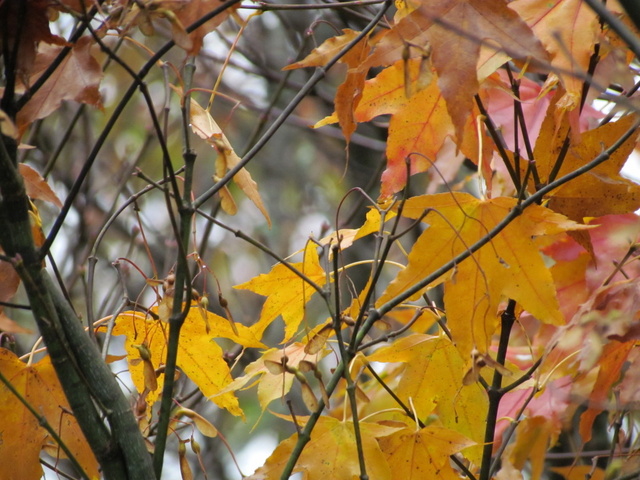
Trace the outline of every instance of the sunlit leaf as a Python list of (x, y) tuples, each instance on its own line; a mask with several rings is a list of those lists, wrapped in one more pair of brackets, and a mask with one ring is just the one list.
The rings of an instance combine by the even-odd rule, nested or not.
[[(479, 444), (483, 441), (486, 413), (488, 402), (486, 394), (479, 385), (462, 386), (462, 379), (465, 373), (467, 362), (448, 339), (420, 334), (412, 334), (397, 340), (391, 345), (381, 348), (368, 357), (368, 361), (387, 362), (404, 362), (406, 366), (400, 377), (396, 393), (405, 403), (413, 405), (419, 418), (424, 418), (432, 413), (438, 414), (444, 427), (452, 430)], [(479, 461), (482, 448), (474, 447), (465, 454), (471, 461)]]
[[(209, 334), (198, 307), (191, 307), (182, 327), (178, 352), (177, 365), (200, 389), (205, 396), (235, 415), (242, 415), (237, 400), (232, 392), (219, 394), (232, 380), (227, 363), (223, 357), (223, 351), (213, 339), (217, 337), (228, 338), (246, 347), (263, 347), (248, 328), (242, 325), (235, 325), (240, 335), (235, 334), (227, 320), (207, 311), (210, 328)], [(168, 333), (168, 323), (141, 312), (128, 311), (118, 315), (113, 331), (113, 335), (126, 335), (125, 346), (132, 379), (138, 391), (142, 393), (148, 385), (145, 381), (145, 365), (151, 364), (155, 370), (163, 366), (166, 353)], [(164, 376), (160, 375), (157, 379), (158, 388), (148, 393), (146, 400), (150, 407), (158, 399), (162, 389)], [(139, 345), (145, 344), (149, 355), (149, 360), (144, 362), (135, 362), (140, 356)], [(150, 310), (157, 315), (158, 307), (154, 307)]]
[(379, 440), (380, 447), (386, 457), (395, 478), (401, 478), (409, 480), (415, 479), (434, 478), (450, 480), (456, 480), (460, 478), (450, 465), (449, 456), (459, 452), (475, 443), (456, 432), (437, 426), (428, 426), (417, 431), (407, 428), (394, 433)]
[[(583, 228), (565, 217), (539, 206), (530, 206), (488, 244), (458, 266), (455, 271), (434, 281), (431, 286), (445, 282), (445, 307), (448, 325), (461, 354), (469, 359), (474, 348), (486, 353), (499, 320), (498, 315), (499, 307), (504, 298), (512, 298), (543, 322), (558, 325), (563, 323), (551, 274), (540, 255), (536, 236), (553, 235), (569, 230)], [(465, 193), (454, 193), (415, 197), (406, 202), (403, 214), (410, 218), (419, 218), (428, 209), (434, 210), (422, 220), (430, 225), (419, 237), (409, 255), (407, 268), (401, 271), (376, 303), (380, 306), (427, 276), (487, 234), (517, 204), (517, 200), (504, 197), (483, 201)]]
[[(318, 421), (311, 435), (311, 440), (302, 453), (293, 472), (302, 472), (305, 480), (350, 479), (359, 477), (360, 473), (356, 443), (352, 422), (344, 422), (330, 417), (322, 416)], [(362, 433), (362, 443), (367, 471), (369, 478), (380, 480), (388, 480), (394, 478), (376, 439), (392, 434), (399, 429), (367, 422), (360, 422), (359, 426)], [(281, 443), (267, 460), (264, 466), (260, 467), (248, 480), (265, 480), (278, 479), (290, 456), (298, 435), (294, 435)]]
[[(267, 297), (261, 312), (260, 320), (251, 328), (257, 336), (261, 336), (263, 331), (281, 314), (285, 324), (285, 341), (292, 339), (305, 315), (305, 306), (316, 290), (298, 275), (282, 264), (275, 265), (269, 274), (262, 274), (255, 278), (234, 288), (248, 290)], [(326, 274), (319, 263), (319, 259), (315, 244), (308, 242), (304, 252), (304, 261), (292, 265), (318, 285), (324, 285), (327, 279)]]

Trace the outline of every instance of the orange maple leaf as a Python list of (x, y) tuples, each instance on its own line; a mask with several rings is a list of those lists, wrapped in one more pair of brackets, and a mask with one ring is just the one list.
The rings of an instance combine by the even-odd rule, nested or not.
[[(335, 99), (335, 114), (348, 144), (351, 136), (356, 131), (356, 122), (354, 116), (354, 111), (361, 98), (367, 71), (355, 68), (364, 61), (371, 49), (368, 42), (368, 37), (364, 37), (339, 60), (349, 67), (346, 78), (342, 84), (337, 88)], [(343, 35), (329, 38), (319, 47), (315, 49), (303, 60), (287, 66), (282, 70), (288, 70), (296, 68), (324, 65), (338, 53), (350, 42), (358, 36), (359, 32), (349, 29), (343, 29)]]
[[(477, 70), (481, 43), (489, 41), (492, 47), (503, 51), (513, 58), (524, 58), (531, 57), (543, 60), (547, 59), (547, 54), (527, 24), (502, 0), (438, 0), (426, 3), (404, 17), (378, 41), (372, 54), (365, 62), (362, 67), (388, 65), (400, 59), (408, 45), (421, 47), (412, 49), (412, 55), (420, 55), (420, 49), (430, 45), (432, 52), (431, 59), (439, 78), (438, 85), (446, 102), (447, 108), (456, 130), (457, 139), (461, 139), (465, 124), (472, 109), (473, 99), (479, 88)], [(498, 68), (500, 64), (494, 62), (494, 68)], [(486, 71), (485, 76), (492, 72)]]
[(355, 111), (355, 117), (358, 122), (366, 122), (379, 115), (391, 114), (387, 147), (387, 168), (382, 176), (381, 198), (387, 197), (403, 188), (407, 179), (406, 159), (410, 159), (411, 175), (425, 171), (432, 166), (447, 137), (454, 136), (454, 127), (448, 112), (445, 101), (438, 88), (435, 79), (428, 85), (407, 99), (407, 79), (412, 84), (417, 83), (420, 72), (420, 61), (414, 60), (405, 65), (403, 60), (384, 70), (373, 79), (366, 82), (362, 97)]
[[(522, 471), (528, 461), (531, 469), (531, 478), (542, 478), (543, 469), (547, 450), (557, 439), (560, 429), (553, 421), (546, 417), (542, 416), (532, 416), (534, 417), (523, 418), (518, 424), (516, 428), (516, 441), (505, 450), (505, 465), (502, 469), (508, 469), (512, 468), (518, 471)], [(497, 478), (512, 478), (516, 473), (512, 470), (506, 470), (510, 473), (506, 475), (504, 470)]]
[[(19, 360), (15, 354), (5, 349), (0, 349), (0, 369), (3, 374), (31, 405), (37, 411), (47, 419), (49, 425), (56, 430), (90, 478), (99, 478), (98, 465), (73, 415), (69, 412), (70, 408), (48, 356), (31, 366)], [(42, 477), (43, 473), (39, 460), (40, 451), (52, 442), (44, 428), (40, 425), (38, 420), (4, 384), (0, 384), (0, 440), (0, 465), (6, 467), (10, 466), (11, 478), (19, 478), (23, 480), (36, 480)], [(48, 451), (65, 458), (55, 444)]]
[(598, 17), (588, 5), (581, 0), (517, 0), (509, 3), (509, 8), (515, 10), (530, 27), (545, 47), (552, 54), (551, 65), (557, 69), (557, 78), (559, 77), (567, 93), (559, 101), (559, 105), (568, 110), (573, 110), (580, 105), (585, 74), (588, 70), (589, 63), (599, 31)]

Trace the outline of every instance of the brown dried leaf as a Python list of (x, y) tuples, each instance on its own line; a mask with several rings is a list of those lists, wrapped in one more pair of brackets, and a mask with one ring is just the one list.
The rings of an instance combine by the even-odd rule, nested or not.
[[(3, 18), (3, 28), (5, 29), (0, 36), (0, 52), (14, 52), (17, 35), (20, 35), (18, 43), (16, 71), (23, 83), (28, 84), (33, 67), (39, 42), (60, 45), (65, 45), (66, 41), (59, 36), (51, 34), (49, 27), (49, 9), (51, 2), (47, 0), (24, 0), (20, 2), (10, 1), (0, 2), (0, 14)], [(2, 45), (6, 38), (7, 45)]]
[[(191, 0), (182, 3), (182, 7), (174, 11), (176, 17), (186, 29), (193, 23), (216, 9), (225, 3), (223, 0)], [(230, 14), (238, 8), (238, 5), (234, 5), (215, 16), (196, 29), (195, 31), (188, 34), (191, 41), (191, 48), (186, 52), (190, 55), (194, 55), (198, 53), (202, 46), (204, 37), (209, 33), (215, 30)]]
[[(44, 84), (25, 105), (18, 113), (16, 123), (21, 133), (35, 120), (46, 117), (59, 108), (63, 100), (72, 100), (102, 108), (101, 96), (98, 87), (102, 77), (102, 69), (90, 52), (92, 44), (91, 38), (83, 37), (75, 44), (70, 52)], [(63, 47), (41, 46), (36, 59), (31, 78), (32, 82), (41, 76), (58, 54)]]
[(61, 201), (42, 176), (33, 168), (21, 162), (18, 167), (20, 173), (23, 177), (27, 194), (31, 199), (47, 201), (62, 209), (63, 205)]

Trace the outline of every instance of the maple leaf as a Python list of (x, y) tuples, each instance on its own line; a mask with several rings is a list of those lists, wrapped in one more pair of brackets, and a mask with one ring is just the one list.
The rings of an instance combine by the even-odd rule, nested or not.
[[(636, 136), (632, 135), (626, 142), (611, 155), (608, 160), (551, 193), (550, 208), (574, 220), (581, 221), (586, 217), (595, 217), (610, 214), (622, 214), (640, 208), (640, 185), (622, 177), (619, 173), (630, 154), (634, 150)], [(607, 124), (582, 134), (579, 143), (571, 145), (558, 175), (561, 176), (582, 166), (595, 158), (619, 139), (632, 125), (637, 120), (633, 114), (612, 123)]]
[[(364, 61), (371, 49), (368, 42), (368, 37), (365, 37), (349, 50), (339, 61), (349, 67), (346, 78), (336, 90), (335, 101), (335, 113), (348, 145), (352, 134), (356, 131), (356, 122), (354, 116), (354, 111), (360, 100), (366, 77), (366, 70), (355, 68)], [(288, 70), (296, 68), (315, 66), (323, 66), (359, 35), (359, 32), (349, 29), (343, 29), (343, 35), (329, 38), (319, 47), (313, 50), (305, 59), (287, 66), (282, 70)]]
[[(467, 361), (460, 354), (454, 345), (446, 338), (420, 334), (412, 334), (397, 340), (392, 344), (381, 348), (367, 357), (370, 362), (404, 362), (406, 366), (400, 377), (396, 393), (405, 403), (413, 405), (419, 418), (425, 418), (432, 413), (436, 413), (440, 416), (443, 426), (456, 432), (479, 444), (483, 442), (486, 414), (488, 402), (486, 394), (478, 384), (462, 386), (461, 381), (465, 373)], [(478, 446), (469, 449), (466, 455), (472, 462), (479, 463), (483, 450)]]
[[(79, 463), (91, 478), (99, 478), (98, 465), (73, 415), (69, 413), (70, 408), (57, 378), (49, 357), (45, 357), (34, 365), (30, 366), (19, 360), (15, 354), (5, 349), (0, 349), (0, 370), (13, 386), (30, 404), (40, 414), (45, 417), (49, 425), (55, 429)], [(0, 414), (3, 420), (0, 424), (0, 465), (7, 466), (11, 465), (11, 478), (19, 478), (25, 480), (36, 480), (42, 477), (43, 473), (39, 460), (40, 451), (51, 441), (45, 429), (40, 425), (38, 420), (5, 385), (0, 384)]]
[[(15, 269), (9, 262), (2, 261), (0, 264), (0, 302), (5, 303), (10, 301), (16, 293), (20, 284), (20, 278)], [(3, 311), (4, 307), (0, 305), (0, 330), (12, 333), (30, 333), (30, 330), (23, 328), (7, 316)], [(0, 253), (4, 253), (1, 248)]]
[[(216, 161), (216, 177), (221, 177), (225, 175), (227, 171), (239, 164), (241, 161), (240, 157), (236, 154), (231, 144), (226, 136), (208, 111), (198, 104), (197, 101), (191, 98), (190, 106), (191, 126), (192, 130), (201, 138), (207, 141), (211, 146), (217, 150), (218, 154)], [(234, 181), (238, 186), (256, 206), (264, 216), (269, 226), (271, 226), (271, 219), (258, 191), (256, 182), (252, 178), (246, 168), (242, 168), (233, 178)], [(172, 86), (175, 91), (182, 97), (182, 91), (179, 87)], [(227, 211), (230, 215), (236, 212)], [(226, 191), (229, 197), (230, 192)]]
[[(220, 393), (232, 380), (228, 365), (225, 361), (222, 349), (212, 339), (216, 337), (228, 338), (246, 347), (264, 347), (245, 325), (235, 324), (236, 335), (228, 320), (197, 307), (191, 307), (180, 332), (180, 339), (177, 360), (178, 367), (195, 383), (205, 396), (235, 415), (242, 415), (238, 402), (232, 392)], [(133, 382), (140, 393), (150, 390), (145, 398), (150, 407), (159, 397), (162, 390), (163, 376), (159, 375), (156, 382), (152, 387), (149, 369), (156, 370), (163, 365), (166, 354), (168, 331), (168, 323), (157, 319), (159, 307), (153, 307), (149, 310), (156, 315), (156, 319), (142, 312), (126, 311), (117, 316), (112, 335), (126, 335), (125, 346), (129, 368)], [(201, 318), (204, 311), (208, 319)]]
[[(433, 52), (431, 58), (438, 76), (438, 83), (457, 133), (457, 138), (461, 140), (465, 124), (472, 109), (473, 97), (479, 90), (477, 68), (481, 42), (487, 41), (498, 50), (503, 50), (512, 58), (527, 58), (546, 59), (547, 54), (527, 24), (502, 0), (437, 0), (422, 4), (419, 8), (404, 17), (377, 42), (373, 54), (364, 62), (363, 67), (388, 65), (400, 59), (408, 45), (423, 47), (430, 46)], [(412, 49), (419, 55), (419, 49)]]
[(563, 476), (565, 480), (581, 480), (588, 478), (591, 480), (607, 480), (606, 471), (600, 468), (595, 468), (591, 465), (570, 465), (572, 466), (560, 467), (552, 467), (551, 470), (556, 473)]
[[(559, 309), (552, 277), (539, 252), (539, 246), (535, 237), (555, 234), (575, 229), (587, 228), (545, 208), (534, 205), (527, 209), (488, 244), (457, 266), (456, 270), (435, 281), (430, 287), (446, 281), (444, 301), (448, 324), (457, 345), (463, 356), (468, 356), (474, 348), (486, 353), (498, 323), (498, 313), (502, 300), (510, 297), (543, 322), (558, 325), (564, 321)], [(422, 220), (430, 226), (421, 234), (409, 254), (407, 268), (401, 271), (376, 303), (381, 305), (412, 286), (482, 238), (516, 206), (518, 200), (504, 197), (483, 201), (465, 193), (452, 193), (412, 197), (405, 204), (402, 215), (411, 218), (420, 218), (427, 209), (434, 209)]]
[(418, 430), (406, 428), (396, 432), (379, 440), (380, 447), (386, 457), (390, 467), (394, 474), (394, 478), (400, 478), (410, 480), (414, 479), (435, 478), (447, 480), (459, 480), (459, 476), (453, 469), (450, 464), (449, 456), (475, 444), (476, 443), (456, 432), (436, 425), (432, 425)]
[(119, 14), (123, 28), (130, 29), (136, 25), (147, 36), (155, 35), (155, 24), (164, 21), (169, 24), (173, 41), (189, 55), (196, 55), (202, 47), (204, 37), (209, 33), (215, 30), (239, 5), (234, 5), (210, 19), (189, 34), (186, 30), (189, 26), (225, 3), (221, 0), (146, 0), (132, 5), (126, 15)]
[(580, 418), (579, 432), (583, 441), (587, 442), (591, 439), (593, 423), (598, 415), (603, 412), (613, 385), (617, 383), (620, 378), (624, 366), (629, 354), (636, 345), (635, 341), (620, 342), (612, 341), (605, 345), (598, 364), (598, 371), (596, 380), (592, 387), (587, 410), (583, 412)]
[(571, 318), (594, 291), (608, 284), (640, 277), (640, 265), (632, 260), (636, 242), (640, 241), (640, 219), (636, 214), (609, 215), (590, 219), (589, 225), (595, 227), (587, 231), (588, 239), (594, 251), (587, 253), (584, 247), (571, 238), (563, 238), (544, 248), (543, 253), (554, 260), (555, 264), (551, 269), (557, 286), (561, 308), (567, 311), (565, 318)]
[(520, 16), (533, 31), (545, 47), (552, 54), (551, 64), (555, 69), (567, 93), (559, 101), (559, 105), (568, 110), (573, 110), (580, 105), (584, 76), (588, 70), (589, 63), (599, 31), (598, 17), (588, 5), (581, 0), (516, 0), (508, 4), (510, 8), (517, 12)]
[[(276, 264), (268, 274), (262, 274), (243, 284), (234, 286), (234, 288), (248, 290), (267, 297), (261, 312), (260, 319), (252, 328), (257, 336), (261, 336), (263, 331), (281, 314), (285, 324), (285, 331), (284, 342), (290, 340), (296, 332), (305, 314), (305, 305), (317, 291), (298, 275), (282, 264)], [(312, 242), (308, 242), (305, 248), (302, 261), (291, 265), (318, 285), (323, 286), (327, 280), (327, 275), (320, 265), (316, 245)]]
[[(380, 231), (382, 215), (378, 209), (373, 207), (368, 210), (365, 220), (362, 226), (356, 229), (340, 229), (331, 233), (318, 241), (318, 244), (322, 246), (335, 245), (339, 243), (340, 250), (343, 251), (351, 246), (356, 240)], [(385, 217), (387, 220), (395, 216), (395, 212), (386, 212)]]
[[(294, 472), (302, 472), (302, 478), (306, 480), (345, 479), (359, 478), (360, 472), (356, 442), (352, 422), (339, 420), (331, 417), (321, 416), (312, 431), (310, 441), (299, 457)], [(394, 433), (398, 428), (360, 421), (359, 425), (368, 478), (379, 480), (392, 479), (391, 471), (378, 444), (377, 439)], [(279, 444), (263, 466), (257, 469), (247, 480), (265, 480), (278, 479), (288, 460), (297, 441), (297, 433)]]
[[(572, 376), (566, 375), (565, 376), (531, 387), (512, 390), (504, 395), (501, 400), (498, 413), (499, 420), (495, 430), (494, 450), (502, 444), (502, 435), (511, 424), (511, 419), (517, 418), (522, 412), (522, 405), (527, 405), (524, 413), (526, 417), (545, 417), (552, 432), (559, 433), (563, 426), (564, 416), (571, 406), (571, 390), (574, 382)], [(531, 399), (534, 387), (537, 392)]]
[[(28, 86), (33, 67), (39, 42), (58, 45), (65, 45), (66, 41), (61, 37), (51, 34), (49, 26), (49, 9), (53, 4), (48, 0), (25, 0), (21, 2), (0, 2), (0, 12), (3, 18), (3, 34), (0, 40), (0, 57), (5, 52), (15, 52), (16, 70), (24, 84)], [(16, 49), (15, 42), (19, 34), (18, 45)], [(5, 63), (10, 61), (5, 58)]]
[[(180, 2), (181, 4), (174, 12), (177, 18), (185, 28), (225, 3), (223, 0), (190, 0)], [(233, 5), (209, 20), (188, 35), (191, 45), (187, 44), (185, 49), (189, 55), (194, 55), (198, 53), (202, 47), (204, 37), (213, 31), (237, 9), (240, 5)]]
[(23, 178), (28, 197), (34, 200), (40, 200), (47, 201), (56, 206), (62, 208), (62, 203), (57, 195), (42, 176), (34, 169), (28, 165), (21, 162), (18, 166), (19, 171)]
[[(16, 123), (21, 132), (35, 120), (46, 117), (59, 108), (63, 100), (72, 100), (102, 108), (101, 96), (98, 88), (102, 77), (101, 67), (91, 54), (92, 38), (83, 36), (73, 47), (71, 51), (64, 59), (44, 84), (29, 100), (17, 114)], [(63, 48), (45, 45), (41, 47), (36, 58), (31, 78), (33, 82), (41, 76)]]
[[(420, 73), (420, 60), (412, 60), (406, 66), (403, 60), (384, 70), (373, 79), (366, 82), (361, 99), (355, 111), (355, 117), (358, 122), (366, 122), (379, 115), (391, 114), (387, 146), (387, 168), (382, 175), (381, 197), (385, 198), (402, 189), (406, 183), (407, 172), (406, 159), (410, 159), (410, 171), (412, 175), (425, 171), (432, 166), (447, 137), (454, 136), (454, 127), (446, 107), (446, 103), (437, 85), (435, 76), (429, 85), (419, 90), (408, 99), (406, 95), (407, 91), (406, 79), (408, 74), (411, 85), (417, 84)], [(471, 157), (477, 157), (477, 148), (462, 148)], [(469, 127), (468, 132), (476, 131)], [(471, 118), (468, 126), (471, 127)]]
[[(611, 154), (608, 160), (568, 183), (548, 194), (550, 208), (574, 220), (582, 222), (586, 217), (623, 213), (640, 208), (640, 186), (620, 175), (620, 171), (635, 146), (635, 135), (633, 135)], [(570, 119), (565, 115), (558, 115), (556, 100), (561, 92), (557, 93), (549, 107), (536, 142), (534, 153), (539, 180), (542, 185), (550, 181), (574, 171), (595, 158), (614, 143), (630, 128), (637, 117), (629, 114), (616, 122), (609, 123), (583, 133), (578, 137), (570, 134)], [(588, 235), (584, 232), (572, 232), (571, 236), (593, 255), (593, 249)], [(530, 189), (534, 191), (538, 187), (531, 178)], [(525, 174), (527, 164), (521, 166), (521, 175)]]

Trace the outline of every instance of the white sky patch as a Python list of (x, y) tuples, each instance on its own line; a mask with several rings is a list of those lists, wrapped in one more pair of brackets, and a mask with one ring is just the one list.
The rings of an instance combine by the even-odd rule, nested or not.
[[(264, 433), (253, 437), (246, 444), (243, 449), (236, 453), (236, 458), (241, 469), (244, 474), (252, 474), (258, 468), (263, 465), (278, 444), (277, 439), (273, 436)], [(233, 462), (227, 462), (226, 468), (229, 478), (241, 478)]]

